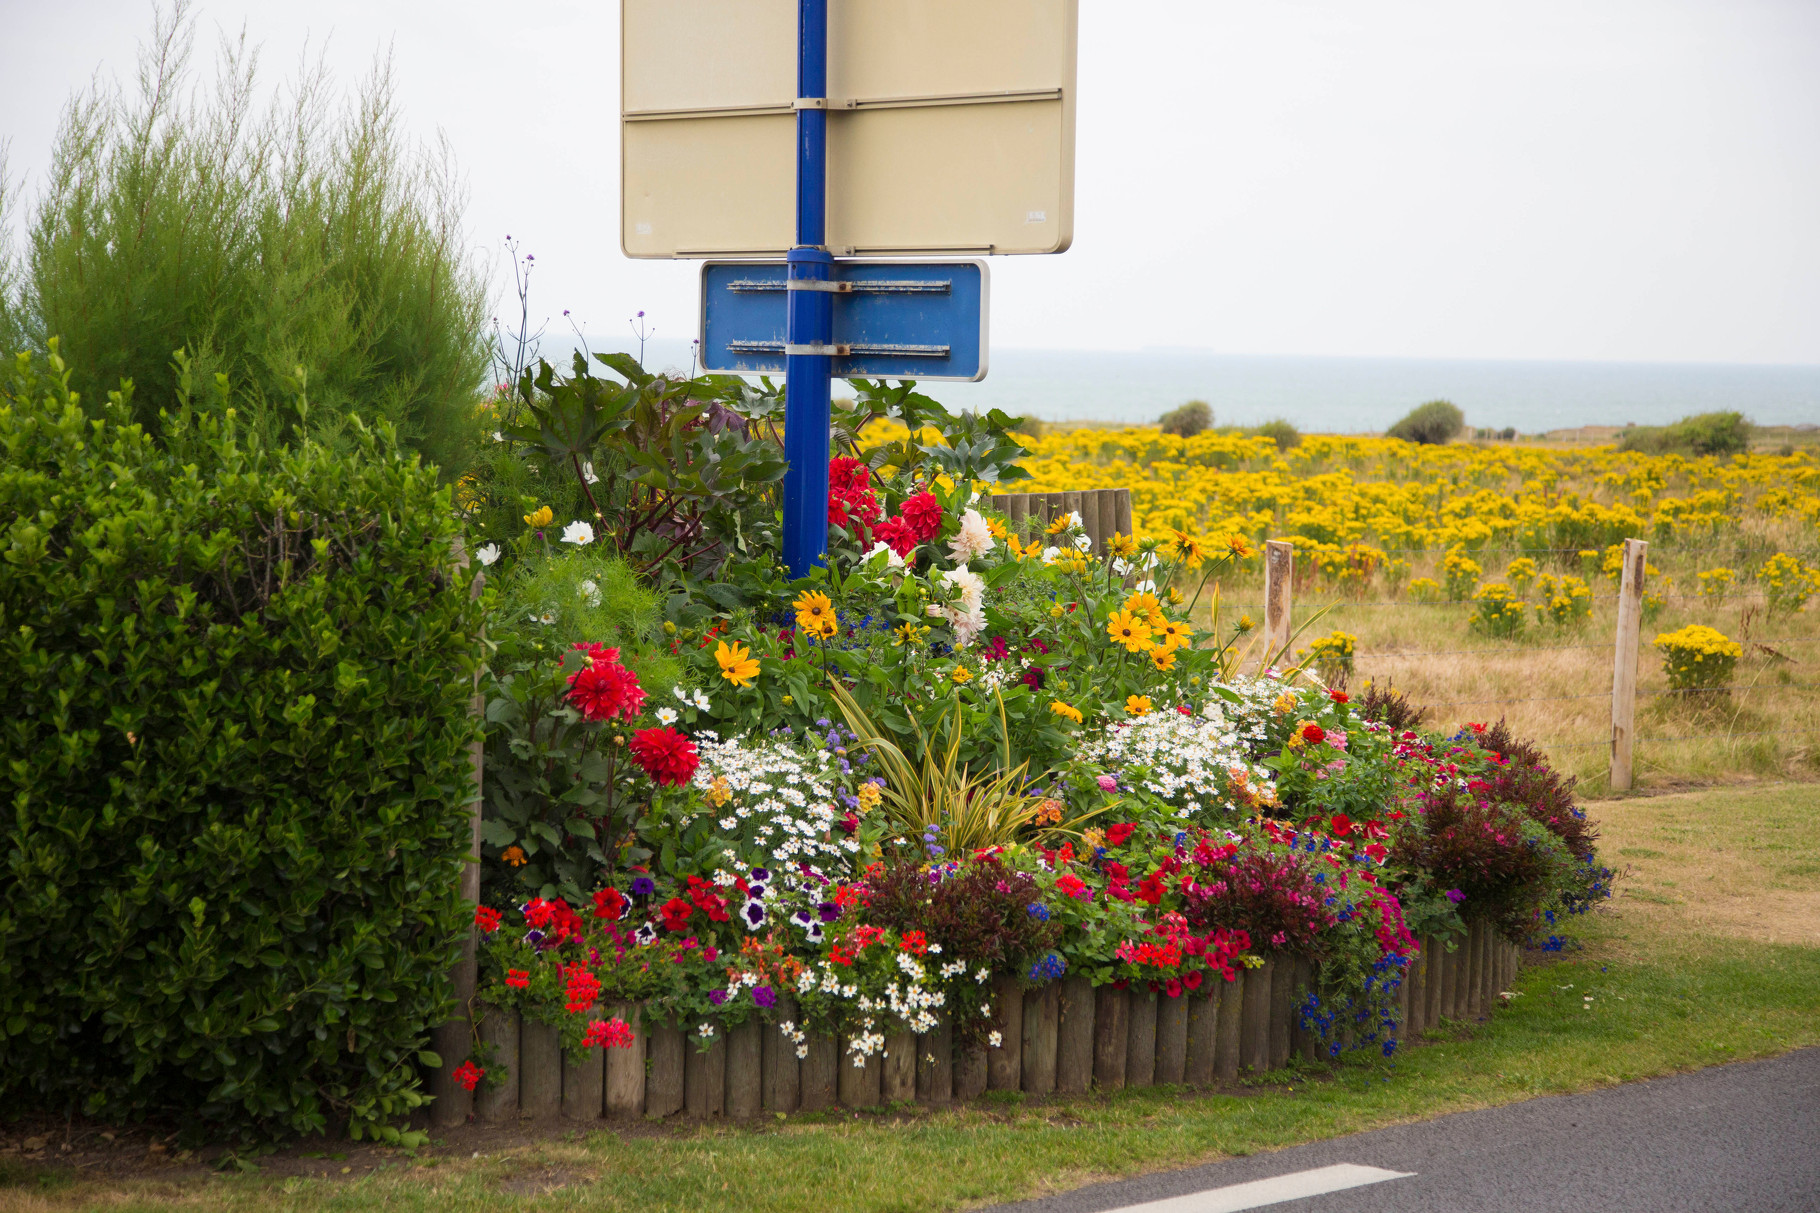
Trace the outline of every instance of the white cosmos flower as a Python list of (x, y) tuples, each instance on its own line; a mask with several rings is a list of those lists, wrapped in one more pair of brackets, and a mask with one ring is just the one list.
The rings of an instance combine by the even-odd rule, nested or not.
[(584, 521), (576, 521), (569, 524), (565, 527), (560, 541), (580, 546), (585, 546), (593, 542), (595, 537), (591, 525)]
[(969, 508), (963, 513), (958, 531), (948, 545), (953, 559), (962, 564), (975, 559), (992, 550), (995, 542), (985, 520), (975, 509)]
[(1075, 537), (1073, 542), (1076, 549), (1082, 552), (1086, 552), (1090, 550), (1092, 546), (1092, 538), (1084, 533)]
[(490, 543), (476, 550), (476, 556), (483, 566), (490, 567), (497, 561), (500, 555), (500, 550), (497, 544)]
[(694, 706), (700, 710), (706, 710), (711, 706), (709, 696), (702, 691), (698, 689), (693, 693), (693, 700)]
[(674, 724), (678, 717), (678, 713), (673, 709), (666, 707), (656, 709), (655, 716), (663, 726), (668, 726)]
[(1042, 560), (1046, 563), (1052, 562), (1061, 555), (1061, 549), (1056, 546), (1052, 545), (1044, 548), (1042, 554)]
[(585, 579), (577, 586), (578, 592), (590, 608), (598, 608), (601, 602), (601, 594), (597, 583), (590, 579)]
[(582, 468), (582, 476), (585, 482), (591, 485), (598, 483), (599, 479), (594, 470), (591, 461), (584, 461)]
[(503, 443), (507, 440), (500, 431), (494, 431), (492, 437), (495, 442)]

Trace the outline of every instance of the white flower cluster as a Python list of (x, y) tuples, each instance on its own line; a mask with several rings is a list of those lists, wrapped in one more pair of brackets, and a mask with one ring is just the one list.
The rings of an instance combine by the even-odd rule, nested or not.
[(1248, 811), (1254, 805), (1250, 798), (1236, 793), (1234, 784), (1243, 783), (1252, 794), (1274, 799), (1273, 773), (1248, 758), (1248, 743), (1264, 736), (1261, 718), (1219, 699), (1210, 699), (1198, 715), (1189, 715), (1174, 711), (1158, 711), (1131, 721), (1113, 723), (1081, 747), (1081, 756), (1120, 776), (1122, 783), (1148, 791), (1175, 806), (1179, 817), (1190, 818), (1204, 813)]
[(980, 575), (969, 570), (963, 562), (954, 569), (940, 572), (937, 576), (940, 582), (956, 594), (955, 600), (946, 604), (930, 603), (926, 609), (928, 616), (943, 619), (955, 633), (957, 647), (964, 648), (985, 628), (984, 604), (985, 582)]
[[(837, 859), (843, 863), (859, 849), (855, 839), (833, 828), (840, 814), (836, 807), (837, 757), (828, 750), (806, 751), (787, 742), (764, 739), (731, 738), (699, 741), (700, 762), (693, 783), (719, 814), (718, 827), (761, 852), (769, 863), (793, 868), (798, 862)], [(714, 805), (724, 792), (724, 804)]]

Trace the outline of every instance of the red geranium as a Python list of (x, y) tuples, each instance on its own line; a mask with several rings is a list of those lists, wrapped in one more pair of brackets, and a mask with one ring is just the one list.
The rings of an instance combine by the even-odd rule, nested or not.
[(668, 728), (651, 728), (635, 733), (631, 743), (632, 755), (648, 776), (660, 785), (679, 786), (691, 779), (699, 764), (699, 757), (695, 746), (685, 735)]
[(499, 911), (491, 907), (483, 906), (477, 906), (475, 913), (475, 924), (481, 931), (489, 933), (496, 931), (501, 925), (502, 917)]
[(576, 644), (575, 648), (589, 654), (589, 664), (568, 678), (570, 702), (590, 721), (604, 721), (617, 716), (630, 719), (639, 714), (646, 697), (634, 674), (619, 662), (619, 649), (592, 644)]
[(1078, 876), (1071, 874), (1065, 874), (1058, 878), (1055, 884), (1056, 890), (1066, 896), (1081, 899), (1086, 898), (1091, 895), (1084, 882)]
[(515, 970), (509, 969), (504, 983), (509, 987), (519, 989), (529, 988), (529, 972), (524, 970)]
[(919, 542), (930, 540), (940, 531), (943, 515), (942, 508), (932, 493), (924, 492), (908, 498), (898, 513)]
[(458, 1085), (471, 1092), (475, 1090), (485, 1071), (470, 1060), (465, 1061), (452, 1072), (452, 1078)]
[(623, 1019), (616, 1018), (611, 1020), (597, 1020), (590, 1023), (584, 1033), (583, 1042), (584, 1047), (629, 1047), (634, 1043), (635, 1033)]
[(1106, 830), (1105, 837), (1108, 844), (1112, 846), (1121, 846), (1129, 839), (1135, 830), (1135, 824), (1121, 823), (1109, 826)]

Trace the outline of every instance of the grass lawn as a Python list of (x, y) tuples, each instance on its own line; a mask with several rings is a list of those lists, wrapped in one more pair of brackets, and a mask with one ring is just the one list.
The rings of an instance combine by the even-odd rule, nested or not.
[(221, 1208), (457, 1211), (533, 1207), (660, 1212), (717, 1208), (758, 1211), (935, 1210), (1027, 1197), (1099, 1179), (1256, 1152), (1399, 1122), (1820, 1045), (1820, 848), (1809, 825), (1816, 788), (1788, 784), (1595, 804), (1610, 857), (1633, 869), (1611, 909), (1584, 924), (1585, 950), (1523, 970), (1512, 1005), (1490, 1023), (1438, 1032), (1421, 1048), (1261, 1086), (1198, 1096), (1170, 1088), (1056, 1102), (995, 1102), (937, 1115), (793, 1117), (753, 1127), (642, 1126), (632, 1132), (564, 1133), (536, 1139), (463, 1130), (413, 1157), (373, 1148), (303, 1147), (238, 1175), (103, 1160), (78, 1168), (0, 1161), (0, 1205), (12, 1210)]

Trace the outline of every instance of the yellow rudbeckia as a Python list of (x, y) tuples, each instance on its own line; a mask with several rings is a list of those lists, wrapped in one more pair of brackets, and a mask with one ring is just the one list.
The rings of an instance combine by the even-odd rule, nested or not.
[(720, 667), (722, 677), (739, 687), (746, 687), (759, 675), (760, 663), (751, 656), (748, 648), (735, 641), (731, 646), (725, 642), (719, 642), (714, 655)]

